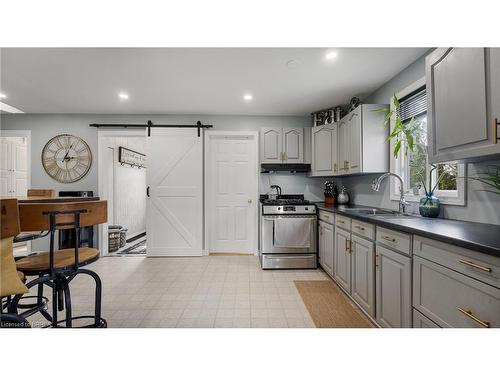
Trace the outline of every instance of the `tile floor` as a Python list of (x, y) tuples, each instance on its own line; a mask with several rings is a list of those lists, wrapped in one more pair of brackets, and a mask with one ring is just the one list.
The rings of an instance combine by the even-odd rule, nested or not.
[[(309, 270), (291, 271), (287, 270), (265, 271), (261, 270), (258, 258), (254, 256), (207, 256), (196, 258), (106, 257), (87, 267), (100, 274), (103, 285), (103, 316), (107, 321), (109, 327), (135, 328), (140, 327), (224, 328), (229, 327), (240, 328), (249, 327), (270, 328), (287, 327), (294, 328), (315, 327), (294, 285), (293, 280), (323, 280), (329, 278), (320, 270)], [(71, 287), (74, 315), (89, 314), (93, 308), (93, 287), (88, 276), (81, 275), (70, 283)], [(30, 318), (31, 322), (41, 321), (40, 314)]]

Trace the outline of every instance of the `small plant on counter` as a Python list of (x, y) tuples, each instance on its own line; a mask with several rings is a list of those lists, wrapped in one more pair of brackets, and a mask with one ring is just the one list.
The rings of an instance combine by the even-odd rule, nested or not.
[(491, 165), (487, 167), (487, 171), (480, 173), (476, 176), (468, 176), (469, 179), (478, 181), (489, 187), (486, 189), (482, 189), (479, 191), (484, 191), (500, 195), (500, 166), (495, 165)]

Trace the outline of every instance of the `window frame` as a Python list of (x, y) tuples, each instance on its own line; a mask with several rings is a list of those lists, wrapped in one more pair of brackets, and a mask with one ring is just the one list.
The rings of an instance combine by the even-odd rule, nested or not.
[[(466, 192), (467, 184), (465, 183), (467, 170), (466, 164), (458, 163), (457, 180), (457, 193), (451, 193), (445, 190), (436, 190), (435, 195), (439, 198), (441, 203), (447, 205), (454, 205), (465, 206), (466, 198)], [(405, 199), (409, 202), (418, 202), (423, 195), (414, 195), (409, 188), (409, 174), (406, 172), (408, 161), (402, 150), (400, 151), (397, 160), (394, 156), (392, 151), (394, 146), (394, 141), (390, 140), (390, 171), (402, 176), (404, 183)], [(422, 77), (395, 94), (397, 98), (402, 98), (416, 91), (421, 88), (426, 86), (426, 78)], [(390, 179), (390, 200), (395, 201), (399, 201), (400, 197), (399, 186), (399, 182), (394, 179)], [(391, 111), (395, 110), (392, 96), (389, 101)], [(391, 133), (394, 125), (393, 118), (391, 118), (390, 125)]]

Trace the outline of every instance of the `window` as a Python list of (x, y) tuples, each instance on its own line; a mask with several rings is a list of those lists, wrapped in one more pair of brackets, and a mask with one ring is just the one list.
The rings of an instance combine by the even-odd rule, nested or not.
[[(424, 180), (427, 187), (433, 187), (437, 184), (434, 194), (445, 204), (465, 205), (465, 164), (451, 163), (431, 165), (428, 163), (427, 150), (427, 108), (425, 79), (422, 78), (396, 95), (400, 103), (399, 114), (403, 123), (408, 124), (412, 120), (415, 127), (415, 146), (413, 151), (409, 151), (406, 156), (402, 150), (396, 159), (391, 152), (391, 171), (400, 175), (405, 183), (404, 189), (407, 201), (417, 201), (426, 193), (422, 184)], [(399, 200), (399, 184), (391, 179), (392, 199)], [(391, 110), (394, 110), (391, 99)]]

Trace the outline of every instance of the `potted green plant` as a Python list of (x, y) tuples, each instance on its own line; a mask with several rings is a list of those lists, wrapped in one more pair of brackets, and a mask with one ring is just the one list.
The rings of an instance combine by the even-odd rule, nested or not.
[(400, 103), (395, 94), (393, 97), (393, 111), (389, 108), (383, 108), (376, 111), (385, 113), (384, 121), (384, 125), (390, 127), (392, 119), (393, 126), (389, 135), (385, 141), (392, 142), (393, 148), (393, 155), (397, 159), (401, 150), (406, 157), (410, 152), (413, 157), (409, 160), (412, 167), (412, 178), (417, 181), (417, 185), (424, 189), (424, 196), (420, 198), (419, 207), (419, 211), (422, 216), (429, 217), (437, 217), (440, 212), (440, 203), (439, 198), (433, 195), (444, 177), (457, 171), (447, 171), (447, 173), (441, 173), (433, 186), (432, 183), (434, 172), (438, 167), (432, 163), (429, 172), (429, 179), (426, 178), (427, 172), (427, 153), (424, 145), (426, 134), (421, 125), (421, 122), (412, 117), (409, 122), (403, 122), (400, 115)]

